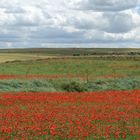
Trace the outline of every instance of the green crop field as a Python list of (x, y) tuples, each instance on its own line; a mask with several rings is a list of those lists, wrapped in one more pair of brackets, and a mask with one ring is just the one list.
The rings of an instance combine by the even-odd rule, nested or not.
[(140, 61), (132, 60), (123, 60), (125, 59), (115, 60), (109, 59), (109, 58), (105, 60), (103, 59), (85, 58), (77, 59), (79, 58), (61, 58), (56, 58), (58, 59), (53, 59), (37, 60), (39, 61), (34, 60), (30, 61), (26, 61), (22, 62), (23, 61), (17, 62), (1, 63), (0, 66), (0, 74), (20, 74), (25, 75), (23, 74), (37, 75), (35, 74), (42, 75), (72, 75), (84, 77), (85, 75), (86, 77), (88, 73), (90, 79), (93, 79), (97, 77), (105, 77), (111, 75), (115, 77), (118, 77), (139, 76), (140, 72)]
[[(136, 89), (140, 88), (140, 62), (139, 49), (40, 49), (40, 51), (36, 49), (22, 50), (1, 50), (0, 57), (0, 90), (3, 91), (49, 91), (87, 91), (106, 90), (110, 89), (114, 90), (116, 89), (120, 90), (125, 89)], [(80, 54), (75, 56), (74, 54)], [(88, 56), (84, 54), (89, 54)]]

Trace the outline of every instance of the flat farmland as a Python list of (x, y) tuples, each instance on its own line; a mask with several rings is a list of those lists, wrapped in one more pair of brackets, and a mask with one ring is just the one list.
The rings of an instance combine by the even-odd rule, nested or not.
[(119, 60), (114, 58), (108, 58), (104, 59), (104, 58), (99, 59), (90, 57), (90, 58), (85, 57), (81, 58), (76, 57), (70, 58), (64, 58), (58, 57), (60, 58), (52, 58), (40, 60), (35, 60), (15, 62), (1, 63), (0, 65), (1, 91), (14, 90), (19, 90), (44, 91), (51, 91), (53, 88), (53, 91), (71, 91), (75, 90), (84, 91), (91, 91), (109, 89), (138, 89), (140, 86), (139, 81), (140, 83), (140, 65), (139, 60), (127, 59), (120, 58)]
[(16, 53), (0, 53), (0, 63), (3, 63), (13, 61), (22, 61), (33, 60), (40, 59), (49, 58), (47, 57), (51, 58), (51, 56), (44, 56), (40, 54), (41, 55), (37, 54), (30, 54)]
[[(73, 75), (77, 76), (79, 75), (84, 76), (85, 74), (89, 74), (89, 78), (94, 78), (95, 76), (104, 77), (104, 76), (113, 77), (113, 75), (117, 77), (122, 76), (124, 77), (129, 76), (139, 76), (140, 68), (140, 60), (125, 59), (121, 58), (118, 60), (115, 58), (100, 58), (84, 57), (80, 58), (76, 57), (68, 57), (70, 58), (65, 57), (61, 58), (62, 57), (55, 58), (47, 57), (47, 59), (41, 60), (33, 60), (39, 58), (44, 58), (42, 57), (31, 56), (28, 58), (28, 54), (27, 56), (22, 54), (23, 55), (18, 55), (17, 57), (21, 56), (21, 60), (20, 57), (19, 59), (13, 58), (14, 62), (1, 63), (0, 66), (0, 74), (12, 74), (17, 75), (21, 74), (22, 75), (26, 74), (27, 71), (29, 75)], [(22, 60), (28, 60), (28, 59), (33, 59), (29, 61), (19, 61)], [(14, 57), (11, 55), (6, 59), (10, 60), (10, 57)], [(1, 56), (3, 59), (3, 62), (5, 58)]]
[(107, 50), (96, 50), (92, 49), (83, 51), (83, 49), (78, 50), (73, 49), (71, 50), (63, 49), (35, 50), (7, 50), (3, 50), (0, 54), (0, 132), (0, 139), (5, 140), (25, 139), (38, 140), (95, 140), (120, 140), (124, 139), (127, 140), (139, 140), (140, 130), (140, 70), (140, 63), (139, 50), (134, 49), (114, 50), (115, 49)]

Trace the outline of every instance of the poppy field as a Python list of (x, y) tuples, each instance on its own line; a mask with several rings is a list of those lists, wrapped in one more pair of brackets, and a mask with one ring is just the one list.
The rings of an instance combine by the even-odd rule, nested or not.
[[(0, 140), (124, 140), (140, 140), (140, 67), (139, 58), (131, 58), (116, 57), (112, 56), (101, 58), (97, 55), (97, 57), (86, 57), (82, 56), (78, 57), (67, 57), (69, 58), (62, 57), (65, 53), (69, 53), (68, 49), (62, 56), (55, 58), (50, 58), (44, 59), (46, 53), (41, 57), (36, 54), (37, 58), (35, 60), (30, 58), (25, 62), (26, 58), (18, 60), (14, 58), (12, 62), (8, 60), (0, 62)], [(75, 52), (73, 49), (71, 53), (72, 56)]]
[(18, 93), (4, 93), (0, 94), (0, 139), (3, 140), (9, 139), (12, 140), (16, 140), (20, 139), (24, 140), (33, 139), (37, 140), (42, 139), (46, 140), (49, 139), (65, 139), (69, 140), (74, 139), (84, 140), (85, 139), (90, 140), (95, 139), (116, 139), (139, 140), (140, 130), (140, 90), (135, 90), (131, 91), (109, 91), (81, 93), (75, 93), (77, 92), (69, 93), (57, 93), (59, 92), (51, 93), (46, 92), (42, 93), (28, 93), (24, 92)]

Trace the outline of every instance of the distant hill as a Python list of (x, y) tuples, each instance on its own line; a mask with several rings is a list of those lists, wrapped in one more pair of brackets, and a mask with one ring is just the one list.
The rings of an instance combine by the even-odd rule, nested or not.
[(50, 55), (61, 56), (59, 55), (66, 56), (76, 56), (85, 55), (83, 56), (90, 55), (140, 55), (140, 49), (136, 48), (130, 49), (132, 48), (31, 48), (27, 49), (0, 49), (0, 53), (32, 53), (39, 54)]

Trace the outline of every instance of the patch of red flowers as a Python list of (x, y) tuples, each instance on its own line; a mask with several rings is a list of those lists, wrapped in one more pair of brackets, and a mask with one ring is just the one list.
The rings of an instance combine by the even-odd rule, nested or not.
[(97, 77), (100, 78), (122, 78), (127, 76), (123, 74), (107, 74), (109, 75), (104, 75)]
[(83, 76), (79, 75), (74, 75), (70, 74), (72, 75), (68, 74), (70, 75), (0, 75), (0, 80), (11, 79), (44, 79), (45, 78), (49, 79), (53, 79), (68, 78), (85, 78)]
[(126, 139), (131, 137), (131, 139), (138, 139), (140, 132), (140, 90), (136, 90), (134, 91), (110, 91), (87, 93), (6, 93), (0, 94), (0, 139), (24, 139), (22, 140), (31, 139), (60, 139), (81, 139), (81, 140), (86, 138), (91, 139), (99, 139), (103, 138), (108, 139), (114, 138), (115, 139), (120, 139), (118, 138)]

